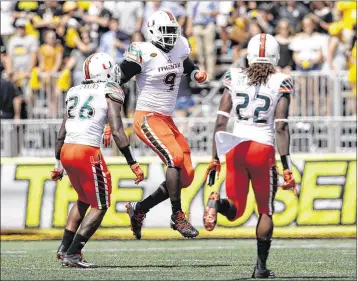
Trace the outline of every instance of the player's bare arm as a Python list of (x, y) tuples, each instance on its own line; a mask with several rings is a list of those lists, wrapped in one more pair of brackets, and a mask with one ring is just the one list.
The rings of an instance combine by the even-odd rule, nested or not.
[[(120, 83), (119, 81), (120, 86), (126, 83), (132, 79), (133, 77), (141, 72), (141, 66), (137, 63), (133, 61), (123, 60), (119, 67), (120, 71)], [(103, 143), (105, 147), (109, 147), (111, 143), (111, 138), (112, 134), (111, 127), (107, 124), (106, 124), (102, 138), (102, 143)]]
[(136, 177), (135, 183), (137, 184), (143, 180), (144, 178), (143, 172), (133, 155), (130, 147), (128, 139), (124, 131), (121, 115), (122, 103), (115, 101), (110, 98), (107, 98), (108, 110), (108, 119), (114, 140), (117, 146), (126, 159), (128, 164), (131, 168)]
[(56, 162), (55, 168), (51, 173), (51, 178), (56, 181), (61, 180), (64, 174), (64, 170), (61, 163), (60, 159), (61, 155), (61, 151), (66, 135), (66, 129), (65, 127), (67, 119), (67, 115), (64, 116), (58, 135), (56, 142), (55, 150), (55, 154)]
[(281, 161), (283, 166), (284, 179), (285, 183), (281, 186), (285, 189), (293, 188), (294, 193), (296, 194), (296, 185), (292, 175), (292, 165), (289, 152), (290, 140), (290, 136), (288, 123), (288, 119), (290, 100), (290, 93), (284, 93), (278, 102), (275, 113), (275, 120), (276, 136), (277, 148), (279, 153), (281, 157)]
[(213, 137), (212, 158), (207, 169), (205, 180), (209, 175), (208, 183), (209, 187), (215, 183), (215, 173), (218, 178), (220, 172), (221, 166), (219, 158), (217, 154), (217, 151), (215, 139), (215, 134), (220, 131), (226, 131), (227, 126), (230, 115), (232, 108), (232, 99), (229, 91), (226, 87), (223, 94), (221, 99), (216, 121), (215, 126)]

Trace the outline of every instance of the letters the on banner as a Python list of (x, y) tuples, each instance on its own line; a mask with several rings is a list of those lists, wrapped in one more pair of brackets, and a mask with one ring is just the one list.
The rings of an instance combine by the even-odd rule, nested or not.
[[(293, 173), (299, 188), (299, 197), (294, 196), (292, 192), (279, 189), (276, 195), (274, 221), (276, 227), (293, 226), (297, 227), (304, 226), (325, 225), (329, 226), (356, 225), (356, 206), (357, 202), (356, 177), (356, 161), (353, 156), (332, 159), (324, 156), (317, 156), (316, 158), (308, 157), (293, 158)], [(49, 175), (54, 165), (49, 161), (33, 162), (27, 163), (20, 159), (16, 161), (2, 164), (2, 203), (6, 203), (2, 208), (2, 216), (1, 229), (10, 229), (14, 227), (18, 229), (51, 227), (58, 228), (64, 228), (70, 204), (77, 200), (77, 195), (71, 186), (69, 179), (65, 177), (56, 183), (50, 181)], [(107, 160), (112, 177), (113, 188), (111, 198), (111, 205), (102, 223), (102, 227), (129, 227), (129, 219), (123, 207), (128, 201), (139, 201), (156, 189), (164, 176), (165, 167), (154, 158), (144, 161), (138, 158), (145, 175), (145, 180), (139, 187), (134, 184), (134, 176), (127, 164), (117, 158), (112, 157)], [(183, 190), (182, 199), (183, 211), (190, 212), (189, 219), (199, 222), (209, 194), (213, 191), (218, 191), (225, 196), (225, 182), (226, 174), (225, 163), (222, 167), (222, 172), (218, 181), (211, 187), (204, 184), (204, 176), (207, 164), (203, 159), (193, 157), (193, 161), (195, 165), (195, 177), (191, 186)], [(257, 219), (257, 212), (254, 195), (250, 187), (245, 214), (235, 222), (231, 222), (221, 215), (218, 216), (218, 225), (224, 227), (254, 226), (252, 221)], [(148, 227), (166, 227), (169, 222), (155, 221), (155, 217), (149, 218)], [(8, 213), (13, 213), (13, 219), (19, 218), (18, 224), (5, 218)], [(162, 213), (170, 212), (166, 205), (160, 205), (155, 208), (161, 209)], [(53, 184), (52, 192), (45, 191)], [(278, 161), (278, 169), (282, 170), (281, 163)]]

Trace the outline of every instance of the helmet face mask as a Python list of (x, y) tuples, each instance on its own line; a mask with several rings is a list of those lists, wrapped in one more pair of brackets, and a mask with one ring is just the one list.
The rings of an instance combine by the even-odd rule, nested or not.
[(171, 13), (163, 11), (158, 11), (151, 16), (148, 21), (147, 26), (149, 40), (155, 45), (160, 48), (166, 52), (168, 52), (173, 49), (181, 35), (181, 28)]
[(159, 31), (162, 33), (162, 38), (161, 38), (166, 48), (167, 47), (174, 47), (176, 43), (176, 42), (180, 35), (179, 28), (175, 26), (163, 26), (159, 27)]
[(110, 78), (110, 80), (115, 82), (119, 84), (120, 84), (121, 78), (121, 71), (119, 65), (115, 64), (115, 65), (113, 69), (112, 76), (114, 76)]

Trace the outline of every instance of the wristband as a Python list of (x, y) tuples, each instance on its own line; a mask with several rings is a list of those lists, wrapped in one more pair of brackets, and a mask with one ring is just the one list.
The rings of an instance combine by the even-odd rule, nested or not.
[(199, 72), (199, 71), (200, 70), (196, 69), (192, 71), (190, 77), (191, 81), (192, 80), (198, 81), (195, 79), (195, 74)]
[(217, 115), (221, 115), (226, 117), (229, 118), (230, 118), (230, 113), (223, 111), (219, 110), (217, 113)]
[(284, 170), (289, 169), (291, 172), (292, 170), (292, 164), (291, 159), (289, 154), (287, 155), (281, 156), (281, 160), (283, 167)]
[(119, 149), (123, 155), (125, 157), (128, 164), (128, 165), (132, 165), (138, 162), (136, 161), (131, 149), (130, 145), (127, 146), (122, 148), (119, 148)]
[(56, 159), (55, 169), (59, 170), (63, 169), (63, 168), (62, 164), (60, 160)]

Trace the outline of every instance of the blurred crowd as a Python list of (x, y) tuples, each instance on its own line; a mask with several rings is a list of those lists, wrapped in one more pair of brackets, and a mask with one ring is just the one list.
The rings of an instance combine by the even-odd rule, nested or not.
[[(76, 2), (68, 1), (1, 1), (1, 44), (2, 100), (0, 112), (2, 119), (25, 118), (32, 109), (35, 100), (39, 92), (46, 94), (48, 114), (56, 117), (61, 109), (64, 94), (72, 85), (80, 83), (83, 79), (82, 66), (85, 59), (92, 53), (97, 51), (111, 54), (119, 64), (127, 47), (133, 41), (146, 41), (146, 20), (154, 12), (161, 9), (171, 11), (182, 27), (182, 34), (189, 39), (192, 49), (192, 57), (208, 75), (211, 80), (219, 79), (222, 72), (220, 65), (225, 61), (243, 66), (247, 64), (245, 56), (249, 38), (261, 32), (273, 34), (281, 46), (278, 68), (282, 72), (320, 70), (332, 73), (348, 70), (348, 78), (354, 90), (356, 82), (356, 1), (337, 1), (219, 1), (80, 1)], [(187, 79), (183, 79), (179, 95), (177, 108), (187, 115), (194, 104), (190, 97), (191, 89)]]

